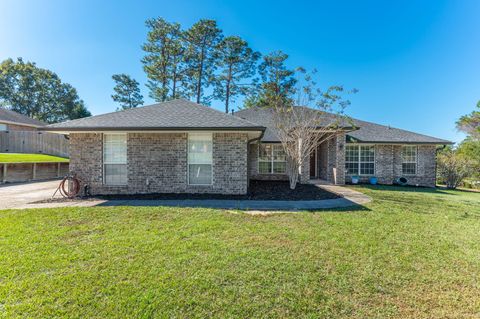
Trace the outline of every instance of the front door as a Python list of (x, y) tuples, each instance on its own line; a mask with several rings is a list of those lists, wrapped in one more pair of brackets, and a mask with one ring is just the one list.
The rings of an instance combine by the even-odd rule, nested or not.
[(317, 168), (317, 164), (316, 166), (317, 160), (317, 149), (316, 149), (312, 151), (310, 155), (310, 178), (314, 178), (317, 177), (317, 171), (316, 173)]

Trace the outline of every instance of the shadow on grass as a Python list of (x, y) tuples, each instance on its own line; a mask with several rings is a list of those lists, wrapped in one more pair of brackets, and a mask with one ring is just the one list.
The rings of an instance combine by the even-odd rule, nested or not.
[(130, 199), (110, 199), (104, 201), (95, 206), (133, 206), (137, 207), (142, 206), (147, 207), (162, 206), (167, 207), (190, 208), (199, 208), (218, 209), (254, 211), (279, 211), (292, 212), (309, 211), (314, 212), (319, 211), (349, 211), (370, 210), (345, 198), (337, 198), (335, 199), (313, 200), (247, 200), (225, 199)]
[(379, 191), (399, 191), (403, 192), (424, 193), (434, 194), (451, 195), (457, 195), (450, 192), (446, 192), (447, 188), (438, 188), (440, 187), (435, 188), (421, 187), (409, 186), (387, 185), (376, 185), (362, 184), (357, 185), (348, 185), (355, 188), (359, 187)]

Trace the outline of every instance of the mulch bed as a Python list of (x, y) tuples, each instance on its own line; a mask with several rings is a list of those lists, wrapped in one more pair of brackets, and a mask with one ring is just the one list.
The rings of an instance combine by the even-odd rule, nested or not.
[(329, 192), (314, 185), (310, 184), (297, 184), (295, 190), (291, 190), (288, 181), (257, 181), (255, 180), (250, 182), (248, 199), (255, 200), (319, 200), (340, 198), (337, 194)]
[[(308, 184), (297, 184), (296, 189), (291, 191), (288, 181), (251, 181), (249, 187), (249, 193), (246, 195), (232, 195), (210, 194), (186, 194), (164, 193), (141, 194), (127, 195), (100, 195), (79, 198), (85, 200), (99, 199), (108, 200), (166, 200), (207, 199), (242, 200), (319, 200), (340, 198), (337, 194), (329, 192), (314, 185)], [(48, 199), (37, 203), (70, 201), (74, 201), (79, 199), (70, 199), (57, 198), (53, 199)]]

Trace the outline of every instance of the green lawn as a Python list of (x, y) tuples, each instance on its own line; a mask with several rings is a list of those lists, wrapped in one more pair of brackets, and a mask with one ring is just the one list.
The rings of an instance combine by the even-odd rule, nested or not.
[(0, 153), (0, 163), (9, 162), (67, 162), (70, 160), (67, 158), (59, 157), (50, 155), (42, 154), (33, 154), (13, 153)]
[(256, 216), (219, 210), (139, 207), (103, 207), (0, 211), (0, 318), (171, 318), (285, 318), (480, 318), (480, 193), (385, 187), (354, 187), (373, 197), (374, 201), (359, 210), (328, 211)]

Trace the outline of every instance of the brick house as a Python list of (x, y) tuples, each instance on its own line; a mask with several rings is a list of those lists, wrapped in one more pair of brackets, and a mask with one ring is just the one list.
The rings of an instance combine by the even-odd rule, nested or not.
[[(271, 112), (265, 109), (247, 109), (231, 115), (182, 99), (55, 124), (47, 126), (44, 130), (70, 135), (70, 170), (76, 172), (81, 179), (89, 185), (92, 194), (178, 193), (246, 194), (251, 179), (274, 180), (288, 179), (285, 173), (286, 165), (282, 147), (271, 124)], [(358, 175), (364, 181), (373, 176), (377, 177), (380, 183), (391, 184), (397, 177), (406, 177), (410, 184), (435, 187), (435, 163), (436, 147), (451, 143), (448, 141), (368, 122), (353, 120), (355, 127), (347, 127), (338, 135), (319, 145), (301, 169), (301, 183), (313, 179), (321, 179), (338, 184), (349, 183), (353, 175)]]
[(24, 115), (4, 108), (0, 108), (0, 131), (35, 131), (42, 127), (46, 126), (47, 123), (34, 119)]

